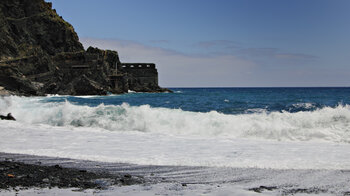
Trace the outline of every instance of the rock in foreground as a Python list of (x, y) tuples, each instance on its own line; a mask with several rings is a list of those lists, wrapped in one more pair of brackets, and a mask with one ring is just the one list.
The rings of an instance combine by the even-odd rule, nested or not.
[(58, 165), (52, 166), (46, 166), (34, 165), (8, 161), (0, 161), (0, 189), (8, 189), (18, 187), (30, 188), (31, 187), (38, 187), (42, 188), (51, 187), (66, 188), (95, 189), (107, 188), (112, 185), (125, 185), (138, 184), (143, 182), (142, 178), (129, 175), (112, 175), (108, 173), (95, 173), (77, 169), (63, 168)]

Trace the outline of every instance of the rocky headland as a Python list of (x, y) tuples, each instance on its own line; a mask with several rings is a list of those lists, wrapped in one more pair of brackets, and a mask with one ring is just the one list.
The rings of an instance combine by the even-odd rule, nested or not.
[(0, 3), (0, 95), (12, 95), (39, 96), (49, 94), (72, 95), (100, 95), (126, 93), (130, 90), (138, 92), (166, 92), (170, 90), (159, 87), (158, 82), (158, 73), (154, 64), (150, 63), (120, 63), (118, 52), (109, 50), (102, 50), (97, 48), (91, 47), (85, 50), (72, 26), (56, 13), (56, 10), (52, 9), (52, 4), (41, 0), (2, 0)]

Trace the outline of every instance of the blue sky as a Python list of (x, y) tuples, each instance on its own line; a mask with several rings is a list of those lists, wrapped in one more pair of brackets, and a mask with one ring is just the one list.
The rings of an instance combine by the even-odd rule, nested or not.
[(155, 62), (158, 68), (160, 85), (167, 87), (264, 87), (287, 86), (350, 86), (350, 1), (346, 0), (98, 0), (53, 0), (53, 6), (62, 17), (73, 25), (85, 47), (92, 45), (100, 48), (118, 50), (122, 62)]

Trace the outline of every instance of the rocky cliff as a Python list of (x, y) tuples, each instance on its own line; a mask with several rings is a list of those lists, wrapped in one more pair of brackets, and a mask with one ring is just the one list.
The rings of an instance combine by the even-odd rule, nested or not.
[(117, 70), (117, 66), (121, 64), (117, 51), (103, 50), (91, 47), (85, 51), (73, 27), (59, 16), (52, 8), (52, 4), (48, 3), (43, 0), (0, 0), (0, 94), (33, 95), (58, 94), (81, 95), (104, 95), (108, 93), (123, 93), (129, 90), (149, 92), (162, 92), (167, 90), (159, 87), (157, 83), (142, 83), (139, 74), (129, 73), (127, 69), (123, 69)]

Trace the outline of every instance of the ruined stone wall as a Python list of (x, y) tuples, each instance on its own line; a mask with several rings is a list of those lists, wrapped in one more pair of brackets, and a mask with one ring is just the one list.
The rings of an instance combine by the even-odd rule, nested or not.
[(128, 82), (129, 80), (129, 86), (132, 88), (136, 86), (142, 85), (145, 86), (158, 86), (158, 73), (154, 63), (122, 63), (118, 65), (118, 71), (120, 71), (126, 73), (129, 77)]

